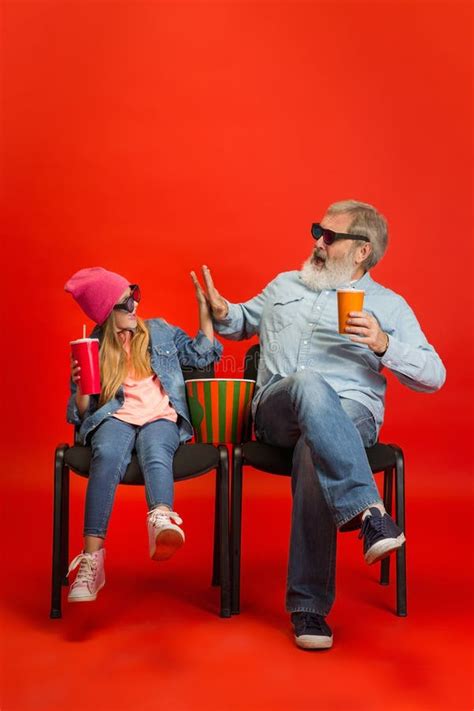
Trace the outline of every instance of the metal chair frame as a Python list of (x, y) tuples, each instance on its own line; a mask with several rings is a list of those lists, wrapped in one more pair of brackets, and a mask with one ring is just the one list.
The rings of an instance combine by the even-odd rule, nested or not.
[[(220, 586), (220, 616), (227, 618), (231, 615), (230, 606), (231, 600), (229, 546), (229, 460), (227, 447), (209, 444), (181, 444), (176, 452), (174, 476), (176, 482), (200, 476), (215, 470), (216, 476), (214, 518), (214, 529), (212, 586)], [(77, 433), (75, 430), (75, 444), (71, 448), (67, 443), (59, 444), (55, 451), (54, 466), (54, 492), (52, 558), (51, 619), (58, 619), (62, 617), (61, 593), (62, 587), (69, 584), (67, 575), (69, 555), (69, 505), (70, 471), (83, 477), (87, 477), (89, 473), (72, 468), (71, 461), (77, 454), (87, 455), (85, 451), (81, 453), (80, 448), (86, 450), (90, 448), (77, 444)], [(191, 448), (195, 448), (197, 460), (200, 452), (207, 454), (207, 466), (184, 472), (176, 468), (176, 461)], [(186, 380), (192, 377), (208, 377), (215, 375), (212, 367), (205, 370), (189, 369), (182, 371)], [(140, 471), (140, 476), (120, 483), (122, 485), (143, 485), (143, 477)], [(134, 454), (127, 472), (137, 467)]]

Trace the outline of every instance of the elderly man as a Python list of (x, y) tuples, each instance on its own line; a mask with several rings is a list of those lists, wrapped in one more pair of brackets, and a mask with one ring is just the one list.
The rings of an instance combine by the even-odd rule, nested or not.
[[(297, 646), (307, 649), (331, 648), (334, 638), (326, 621), (335, 597), (336, 530), (361, 526), (365, 562), (372, 564), (395, 551), (406, 541), (403, 533), (385, 511), (363, 448), (375, 444), (383, 421), (386, 380), (382, 372), (385, 367), (411, 389), (431, 393), (442, 387), (446, 371), (437, 353), (427, 341), (412, 310), (401, 296), (375, 282), (368, 272), (384, 255), (387, 244), (387, 220), (371, 205), (351, 200), (331, 204), (320, 223), (313, 224), (314, 249), (300, 270), (281, 273), (259, 294), (245, 303), (231, 304), (218, 293), (207, 266), (202, 270), (216, 331), (229, 339), (244, 339), (258, 333), (261, 347), (256, 393), (253, 403), (256, 437), (270, 444), (295, 447), (292, 476), (293, 506), (286, 606), (291, 615)], [(350, 312), (344, 334), (338, 334), (336, 289), (341, 287), (365, 290), (364, 311)]]

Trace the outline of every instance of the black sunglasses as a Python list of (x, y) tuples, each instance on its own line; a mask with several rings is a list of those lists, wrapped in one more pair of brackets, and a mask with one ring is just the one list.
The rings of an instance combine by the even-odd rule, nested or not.
[(359, 235), (342, 233), (337, 233), (329, 229), (323, 227), (318, 223), (313, 223), (311, 229), (311, 234), (316, 241), (322, 237), (326, 245), (330, 245), (334, 242), (341, 239), (356, 240), (361, 240), (365, 242), (371, 242), (368, 237)]
[(134, 304), (135, 302), (139, 302), (141, 298), (141, 293), (139, 285), (133, 284), (135, 285), (130, 285), (131, 293), (123, 302), (117, 304), (112, 308), (115, 310), (123, 311), (131, 313), (133, 312), (135, 307)]

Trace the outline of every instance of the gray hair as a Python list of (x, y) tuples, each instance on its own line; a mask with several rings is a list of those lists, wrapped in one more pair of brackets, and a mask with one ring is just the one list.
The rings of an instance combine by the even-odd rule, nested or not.
[(375, 209), (372, 205), (354, 200), (346, 200), (331, 204), (327, 210), (327, 214), (337, 214), (346, 213), (352, 216), (352, 221), (348, 229), (348, 234), (358, 234), (369, 237), (372, 248), (371, 253), (363, 263), (363, 268), (367, 271), (376, 265), (383, 256), (387, 248), (388, 242), (388, 225), (385, 217)]

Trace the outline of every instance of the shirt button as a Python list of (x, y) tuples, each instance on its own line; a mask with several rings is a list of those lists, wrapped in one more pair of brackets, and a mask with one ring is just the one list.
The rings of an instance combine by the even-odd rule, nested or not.
[(305, 368), (305, 366), (303, 365), (299, 368), (302, 370), (306, 369)]
[(310, 326), (314, 326), (314, 323), (313, 322), (309, 322), (308, 326), (309, 325)]
[(317, 310), (320, 310), (320, 306), (317, 306)]
[(307, 345), (308, 343), (309, 342), (305, 340), (303, 343), (305, 344), (303, 345)]
[(391, 359), (390, 361), (389, 359), (387, 362), (388, 365), (391, 365), (392, 363)]
[(325, 291), (325, 295), (328, 295), (329, 293), (329, 291)]

